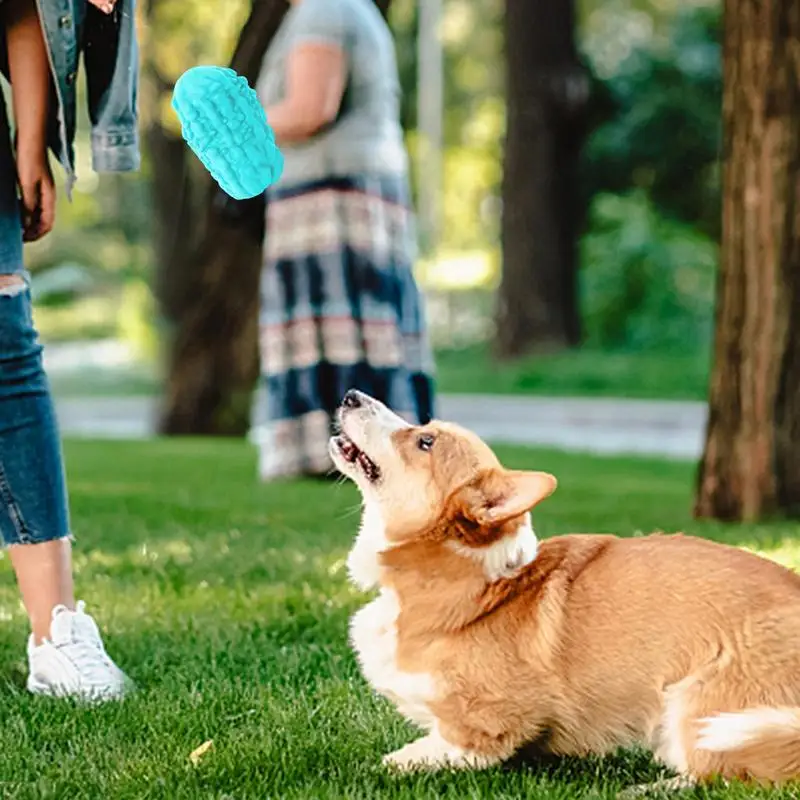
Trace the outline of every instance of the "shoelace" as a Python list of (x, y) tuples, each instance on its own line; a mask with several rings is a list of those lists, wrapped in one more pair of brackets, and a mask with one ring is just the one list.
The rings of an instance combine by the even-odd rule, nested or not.
[[(86, 624), (81, 617), (84, 616), (84, 602), (77, 603), (75, 615), (72, 619), (72, 634), (69, 640), (58, 644), (50, 642), (57, 649), (65, 653), (78, 669), (82, 680), (91, 685), (106, 685), (108, 681), (108, 672), (112, 667), (112, 663), (106, 652), (101, 640), (90, 627), (91, 623)], [(54, 617), (59, 613), (70, 613), (67, 609), (61, 610), (57, 608), (54, 612)]]

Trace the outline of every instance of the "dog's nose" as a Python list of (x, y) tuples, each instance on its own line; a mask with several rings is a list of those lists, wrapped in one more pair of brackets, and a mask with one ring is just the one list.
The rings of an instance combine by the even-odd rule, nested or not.
[(354, 409), (361, 407), (362, 403), (360, 393), (356, 390), (351, 389), (346, 392), (343, 399), (342, 404), (345, 408)]

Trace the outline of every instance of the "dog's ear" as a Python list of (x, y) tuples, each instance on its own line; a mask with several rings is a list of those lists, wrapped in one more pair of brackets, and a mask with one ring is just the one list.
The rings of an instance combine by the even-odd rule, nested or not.
[(466, 488), (462, 499), (466, 516), (481, 526), (495, 527), (521, 516), (552, 494), (558, 484), (556, 478), (549, 473), (528, 471), (514, 471), (498, 469), (484, 472)]

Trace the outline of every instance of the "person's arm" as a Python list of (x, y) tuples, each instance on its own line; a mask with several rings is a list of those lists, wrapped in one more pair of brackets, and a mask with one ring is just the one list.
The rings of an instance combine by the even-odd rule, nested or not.
[(48, 58), (36, 7), (35, 0), (6, 0), (3, 10), (5, 14), (8, 59), (13, 95), (13, 105), (18, 137), (18, 146), (38, 151), (46, 149), (46, 135), (50, 74)]
[(282, 101), (266, 108), (267, 121), (274, 131), (278, 144), (301, 142), (310, 137), (336, 118), (344, 92), (346, 75), (346, 57), (340, 47), (325, 43), (310, 42), (297, 45), (288, 55), (286, 73), (286, 94)]
[(114, 11), (117, 1), (118, 0), (88, 0), (91, 4), (106, 14), (110, 14)]
[(6, 0), (3, 5), (6, 39), (16, 132), (16, 156), (18, 179), (22, 196), (24, 238), (31, 241), (42, 237), (52, 228), (55, 214), (55, 189), (49, 167), (47, 153), (47, 122), (50, 87), (50, 70), (48, 56), (36, 6), (35, 0)]

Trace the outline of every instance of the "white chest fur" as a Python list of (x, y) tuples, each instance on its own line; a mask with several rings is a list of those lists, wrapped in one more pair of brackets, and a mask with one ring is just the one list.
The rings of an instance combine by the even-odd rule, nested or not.
[[(378, 597), (354, 615), (351, 621), (350, 638), (365, 677), (375, 690), (395, 703), (401, 713), (424, 728), (431, 729), (435, 722), (427, 706), (436, 696), (435, 682), (429, 674), (403, 672), (397, 668), (397, 625), (400, 609), (397, 596), (390, 589), (382, 588)], [(378, 507), (368, 502), (365, 506), (360, 531), (347, 561), (350, 580), (362, 590), (370, 590), (380, 585), (379, 553), (391, 546), (385, 534), (385, 527)], [(489, 581), (512, 575), (535, 558), (538, 542), (531, 526), (530, 515), (526, 515), (523, 523), (516, 533), (487, 548), (456, 548), (466, 556), (480, 561)]]
[(379, 553), (385, 550), (390, 546), (385, 534), (385, 527), (378, 508), (374, 505), (368, 503), (364, 509), (358, 536), (347, 558), (347, 567), (350, 580), (359, 588), (365, 591), (375, 588), (379, 585), (380, 569), (378, 558)]
[[(396, 593), (384, 587), (376, 599), (356, 613), (351, 619), (350, 638), (365, 678), (377, 692), (394, 702), (401, 713), (422, 727), (430, 728), (434, 721), (426, 704), (435, 697), (435, 687), (431, 676), (423, 673), (410, 673), (399, 670), (397, 666), (397, 625), (400, 609)], [(348, 558), (348, 569), (351, 580), (361, 589), (368, 590), (379, 585), (380, 575), (378, 555), (389, 547), (379, 509), (368, 503), (365, 508), (359, 535)]]
[(375, 690), (396, 704), (399, 711), (412, 721), (427, 729), (432, 727), (434, 720), (427, 705), (435, 696), (435, 686), (431, 676), (424, 673), (410, 673), (399, 670), (397, 666), (397, 622), (400, 610), (396, 595), (391, 590), (383, 589), (379, 596), (352, 617), (350, 631), (351, 641), (365, 677)]

